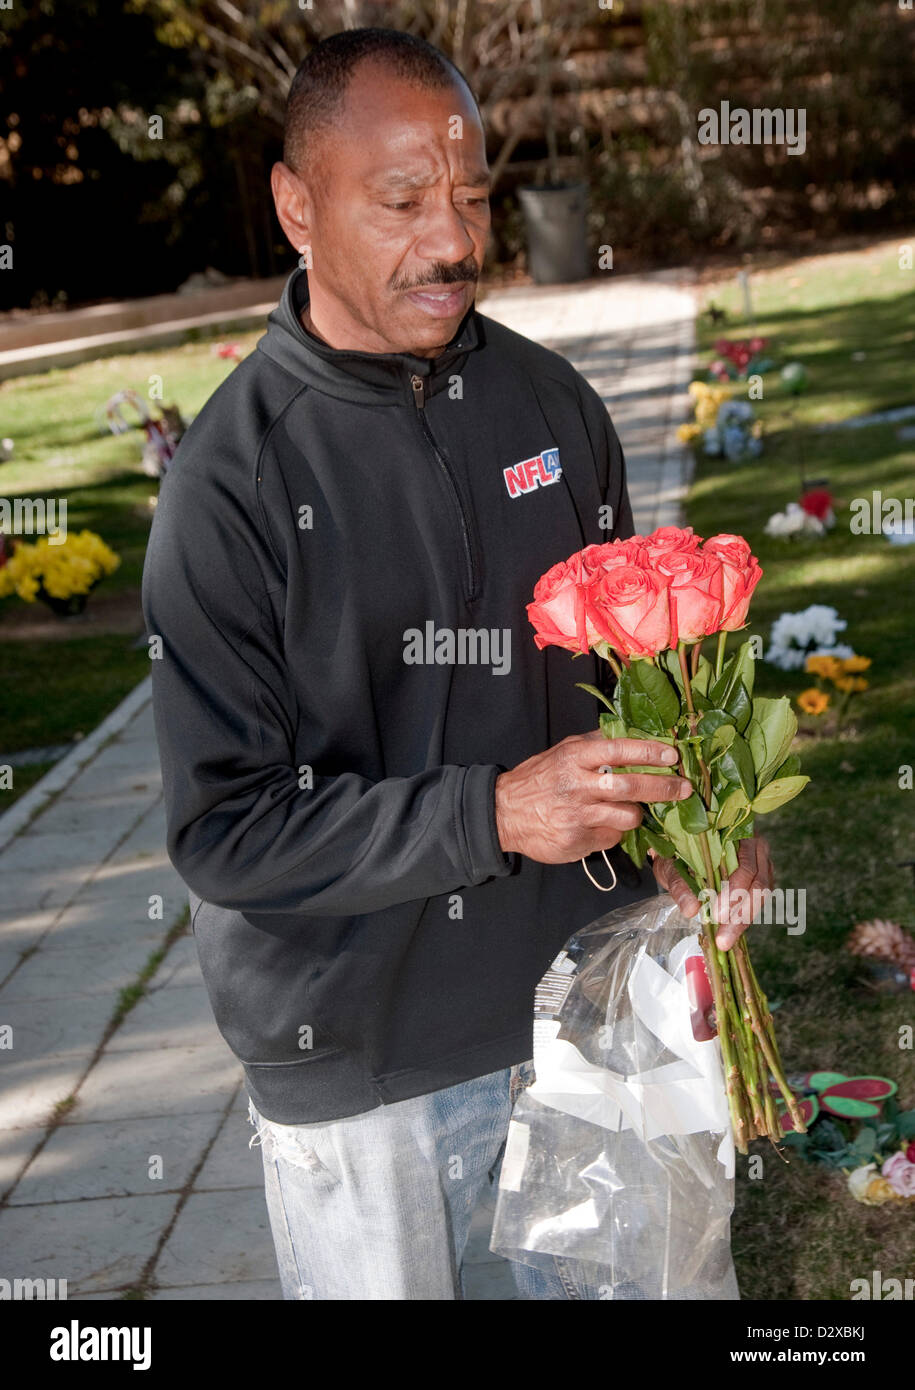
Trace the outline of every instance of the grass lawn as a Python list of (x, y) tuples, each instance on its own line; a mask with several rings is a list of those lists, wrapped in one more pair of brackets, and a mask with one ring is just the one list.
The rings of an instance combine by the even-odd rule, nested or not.
[[(60, 619), (39, 603), (26, 605), (16, 595), (0, 601), (0, 754), (69, 742), (90, 732), (148, 672), (146, 651), (134, 645), (143, 628), (139, 604), (139, 587), (156, 486), (141, 470), (142, 432), (112, 436), (104, 417), (104, 404), (116, 391), (130, 387), (146, 398), (152, 377), (161, 376), (164, 402), (177, 404), (187, 418), (195, 415), (234, 365), (213, 354), (214, 338), (148, 352), (132, 353), (0, 383), (0, 434), (14, 439), (15, 456), (0, 467), (0, 496), (67, 499), (67, 530), (74, 532), (87, 528), (98, 533), (121, 556), (121, 567), (92, 594), (84, 616)], [(12, 790), (0, 791), (0, 812), (38, 780), (40, 763), (14, 768)], [(257, 330), (232, 336), (246, 355), (262, 334)]]
[[(766, 375), (764, 400), (755, 404), (767, 430), (763, 456), (749, 463), (726, 463), (699, 454), (686, 517), (701, 536), (726, 531), (745, 535), (765, 571), (751, 607), (750, 631), (767, 639), (773, 618), (818, 602), (835, 607), (848, 626), (837, 638), (872, 659), (870, 690), (857, 697), (847, 727), (839, 737), (797, 739), (795, 746), (812, 781), (799, 798), (757, 824), (770, 841), (781, 887), (806, 890), (807, 932), (793, 937), (776, 925), (751, 928), (755, 962), (775, 1011), (781, 1047), (788, 1072), (823, 1070), (888, 1076), (898, 1082), (901, 1105), (915, 1107), (915, 1057), (900, 1045), (900, 1026), (915, 1023), (915, 995), (882, 996), (862, 986), (843, 943), (856, 921), (882, 916), (915, 927), (913, 872), (898, 862), (915, 859), (915, 791), (899, 789), (899, 769), (915, 760), (915, 546), (891, 546), (882, 535), (851, 535), (849, 502), (879, 489), (885, 497), (915, 497), (915, 443), (900, 437), (898, 424), (816, 434), (815, 424), (914, 402), (915, 272), (898, 270), (896, 244), (871, 251), (813, 259), (753, 280), (756, 332), (773, 339), (772, 354), (779, 363), (797, 358), (808, 368), (809, 389), (797, 399), (796, 435), (786, 427), (787, 394), (776, 371)], [(764, 1299), (848, 1299), (850, 1280), (880, 1269), (886, 1277), (911, 1277), (915, 1232), (911, 1204), (898, 1208), (860, 1206), (845, 1192), (844, 1177), (790, 1155), (787, 1167), (766, 1143), (756, 1142), (750, 1150), (763, 1156), (763, 1178), (749, 1179), (747, 1159), (740, 1160), (733, 1247), (744, 1297)], [(808, 478), (826, 478), (836, 500), (837, 527), (824, 539), (776, 540), (763, 534), (768, 515), (800, 496), (798, 457)], [(724, 329), (701, 329), (702, 364), (708, 363), (713, 338), (751, 336), (735, 286), (710, 289), (709, 298), (732, 313)], [(758, 693), (796, 695), (814, 680), (758, 663)]]

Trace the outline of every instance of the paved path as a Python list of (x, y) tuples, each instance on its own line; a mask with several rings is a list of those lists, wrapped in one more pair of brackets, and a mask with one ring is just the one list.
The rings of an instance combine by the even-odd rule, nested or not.
[[(0, 821), (0, 1278), (66, 1279), (71, 1300), (114, 1299), (138, 1287), (151, 1299), (276, 1299), (280, 1296), (265, 1207), (259, 1149), (251, 1149), (241, 1069), (215, 1029), (188, 929), (180, 926), (187, 896), (165, 854), (161, 785), (147, 682)], [(607, 400), (625, 451), (638, 530), (676, 522), (686, 466), (673, 430), (684, 417), (693, 339), (693, 301), (674, 275), (595, 282), (573, 290), (519, 289), (486, 295), (484, 312), (569, 355)], [(508, 1267), (487, 1248), (494, 1194), (486, 1192), (478, 1207), (465, 1263), (470, 1299), (512, 1299)], [(117, 1003), (167, 940), (171, 942), (135, 1006), (112, 1028)]]

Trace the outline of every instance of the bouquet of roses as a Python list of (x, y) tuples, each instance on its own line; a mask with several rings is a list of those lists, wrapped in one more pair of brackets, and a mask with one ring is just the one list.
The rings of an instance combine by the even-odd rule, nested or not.
[[(589, 546), (549, 570), (538, 582), (528, 612), (539, 648), (554, 644), (576, 653), (593, 652), (608, 662), (617, 677), (613, 700), (588, 683), (580, 685), (607, 705), (598, 722), (607, 739), (648, 739), (671, 743), (679, 753), (678, 771), (695, 789), (687, 799), (646, 804), (641, 825), (623, 835), (620, 845), (639, 868), (650, 852), (671, 859), (702, 905), (704, 956), (711, 987), (735, 1144), (745, 1154), (747, 1140), (761, 1135), (779, 1140), (783, 1132), (772, 1091), (780, 1092), (797, 1132), (806, 1129), (798, 1104), (785, 1079), (766, 997), (760, 989), (743, 936), (727, 951), (718, 948), (711, 905), (724, 880), (738, 868), (736, 842), (753, 834), (755, 816), (772, 811), (798, 794), (809, 780), (790, 748), (798, 725), (788, 698), (754, 697), (754, 646), (747, 640), (725, 661), (726, 635), (745, 627), (750, 598), (763, 572), (744, 538), (725, 534), (703, 541), (690, 529), (666, 527), (644, 536)], [(711, 659), (702, 654), (703, 643), (715, 637)], [(641, 766), (629, 770), (655, 774), (659, 769)]]

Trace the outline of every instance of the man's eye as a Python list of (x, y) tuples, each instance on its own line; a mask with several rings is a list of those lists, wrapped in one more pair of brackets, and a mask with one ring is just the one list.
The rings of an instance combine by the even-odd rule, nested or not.
[(411, 200), (406, 202), (401, 202), (393, 204), (385, 204), (384, 206), (393, 210), (405, 210), (415, 205)]

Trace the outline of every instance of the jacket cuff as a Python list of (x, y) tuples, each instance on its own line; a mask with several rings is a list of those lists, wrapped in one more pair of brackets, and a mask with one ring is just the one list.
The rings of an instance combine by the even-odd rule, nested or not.
[(476, 884), (490, 877), (508, 875), (514, 864), (514, 856), (503, 851), (498, 838), (495, 810), (495, 783), (498, 775), (506, 769), (496, 765), (473, 764), (465, 769), (462, 797), (462, 817), (471, 883)]

